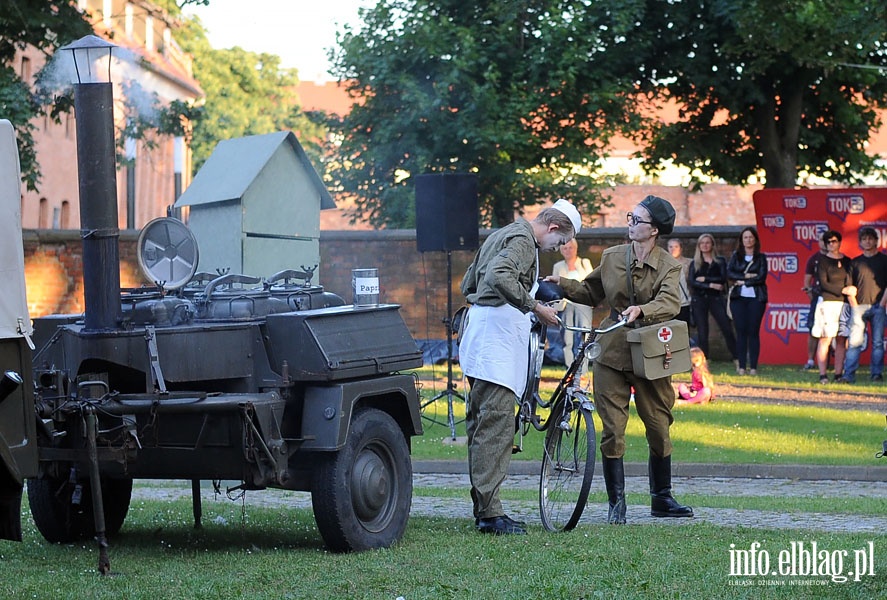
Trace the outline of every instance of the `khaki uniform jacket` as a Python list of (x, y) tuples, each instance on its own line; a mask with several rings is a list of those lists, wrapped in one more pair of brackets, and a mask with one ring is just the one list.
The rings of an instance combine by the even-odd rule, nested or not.
[[(630, 326), (638, 327), (655, 324), (674, 318), (680, 311), (680, 284), (682, 265), (663, 248), (655, 246), (643, 263), (639, 263), (630, 243), (609, 248), (603, 252), (600, 266), (581, 282), (561, 278), (560, 284), (564, 289), (569, 300), (594, 307), (605, 301), (618, 313), (631, 306), (626, 273), (627, 262), (626, 257), (627, 250), (631, 249), (630, 260), (635, 297), (635, 304), (641, 308), (643, 316)], [(597, 361), (611, 368), (626, 371), (632, 370), (631, 352), (626, 339), (628, 326), (600, 336), (601, 354)], [(606, 326), (615, 322), (609, 315), (601, 324)]]
[(486, 240), (469, 266), (461, 282), (460, 288), (469, 303), (487, 306), (501, 306), (507, 303), (525, 313), (531, 312), (538, 302), (530, 296), (529, 291), (535, 283), (537, 255), (537, 246), (530, 223), (524, 219), (520, 219), (492, 233)]

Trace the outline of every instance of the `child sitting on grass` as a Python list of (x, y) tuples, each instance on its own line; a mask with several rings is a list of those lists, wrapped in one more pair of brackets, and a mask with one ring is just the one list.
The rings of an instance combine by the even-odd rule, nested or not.
[(706, 358), (703, 351), (698, 347), (689, 348), (692, 367), (692, 379), (690, 384), (680, 383), (678, 387), (678, 402), (687, 403), (702, 404), (710, 402), (714, 399), (714, 386), (712, 376), (708, 368)]

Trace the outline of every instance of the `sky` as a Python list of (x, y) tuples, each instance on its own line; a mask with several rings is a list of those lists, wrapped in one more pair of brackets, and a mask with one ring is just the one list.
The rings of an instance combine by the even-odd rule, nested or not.
[(358, 8), (373, 5), (372, 0), (249, 0), (209, 0), (209, 6), (185, 7), (185, 14), (199, 16), (213, 47), (219, 49), (239, 46), (248, 51), (268, 53), (278, 55), (284, 68), (298, 68), (300, 80), (307, 81), (329, 80), (326, 49), (335, 45), (335, 34), (344, 24), (359, 25)]

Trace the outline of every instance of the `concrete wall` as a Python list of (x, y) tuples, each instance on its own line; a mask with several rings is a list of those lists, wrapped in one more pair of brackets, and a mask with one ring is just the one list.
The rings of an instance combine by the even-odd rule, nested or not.
[[(320, 239), (322, 278), (318, 284), (352, 302), (351, 271), (356, 268), (379, 268), (382, 302), (400, 304), (402, 315), (416, 339), (445, 339), (446, 333), (442, 320), (447, 315), (447, 252), (417, 252), (415, 230), (388, 230), (384, 231), (322, 231)], [(82, 279), (82, 248), (79, 231), (26, 230), (23, 235), (28, 301), (31, 318), (56, 313), (79, 313), (84, 311)], [(711, 233), (718, 240), (718, 252), (727, 256), (736, 246), (740, 226), (677, 228), (672, 236), (684, 240), (685, 256), (692, 256), (696, 240), (701, 233)], [(597, 267), (603, 248), (624, 242), (626, 227), (598, 229), (582, 233), (579, 238), (580, 255), (590, 258)], [(138, 287), (144, 283), (135, 254), (137, 234), (127, 231), (120, 235), (121, 287)], [(459, 282), (474, 253), (466, 251), (452, 252), (452, 294), (454, 309), (464, 301), (459, 290)], [(710, 341), (712, 358), (728, 359), (722, 339), (714, 325)], [(559, 253), (543, 254), (540, 274), (549, 274), (554, 263), (561, 258)], [(595, 310), (595, 320), (602, 319), (608, 309)], [(482, 242), (489, 232), (481, 232)]]

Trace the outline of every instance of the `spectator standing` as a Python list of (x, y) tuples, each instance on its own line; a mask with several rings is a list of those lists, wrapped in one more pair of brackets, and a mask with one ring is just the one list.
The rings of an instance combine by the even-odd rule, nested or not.
[(735, 338), (732, 324), (726, 312), (727, 265), (725, 259), (716, 253), (714, 237), (708, 233), (698, 236), (694, 258), (690, 263), (690, 271), (689, 275), (693, 316), (697, 331), (697, 345), (707, 357), (709, 350), (709, 314), (713, 317), (724, 337), (725, 342), (737, 368), (738, 364)]
[(815, 311), (819, 296), (818, 268), (820, 257), (827, 253), (827, 249), (821, 237), (817, 240), (819, 247), (818, 252), (809, 257), (805, 266), (804, 285), (802, 289), (808, 296), (810, 304), (806, 321), (806, 326), (809, 332), (807, 350), (807, 362), (804, 367), (805, 370), (811, 370), (816, 368), (816, 350), (818, 343), (818, 339), (812, 335)]
[(864, 346), (866, 322), (871, 323), (871, 347), (870, 376), (872, 381), (883, 381), (885, 310), (887, 303), (884, 292), (887, 287), (887, 256), (878, 250), (878, 237), (874, 227), (861, 227), (858, 234), (859, 244), (863, 252), (851, 261), (851, 269), (852, 283), (857, 289), (855, 306), (851, 306), (851, 316), (847, 350), (844, 367), (844, 382), (855, 383), (860, 354)]
[[(552, 274), (558, 277), (581, 281), (594, 270), (590, 259), (579, 257), (578, 252), (578, 244), (575, 237), (561, 247), (560, 252), (564, 259), (554, 264)], [(561, 314), (563, 324), (574, 327), (590, 328), (592, 324), (592, 309), (588, 306), (574, 303), (567, 300), (565, 307)], [(581, 336), (577, 336), (573, 331), (562, 328), (562, 337), (564, 345), (564, 365), (571, 365), (581, 342)]]
[(817, 276), (819, 282), (820, 292), (816, 307), (812, 334), (819, 339), (817, 347), (817, 363), (819, 370), (820, 383), (825, 385), (829, 382), (827, 374), (829, 346), (835, 340), (835, 370), (834, 377), (836, 381), (842, 378), (846, 347), (846, 342), (849, 331), (846, 325), (842, 328), (841, 318), (845, 302), (849, 302), (851, 309), (856, 303), (856, 288), (852, 285), (851, 262), (840, 250), (842, 235), (834, 230), (828, 230), (821, 236), (828, 250), (819, 260)]
[(766, 255), (760, 251), (760, 240), (756, 230), (750, 226), (741, 231), (738, 249), (732, 254), (727, 266), (727, 278), (736, 284), (731, 286), (729, 298), (736, 334), (736, 349), (739, 363), (737, 372), (741, 375), (756, 375), (760, 350), (760, 328), (768, 299), (768, 292), (766, 282), (768, 271)]
[(689, 270), (692, 260), (688, 257), (683, 256), (683, 245), (681, 240), (677, 238), (670, 238), (667, 243), (667, 247), (669, 254), (677, 260), (682, 266), (681, 275), (681, 285), (680, 289), (681, 299), (681, 310), (676, 318), (685, 322), (690, 326), (692, 324), (691, 301), (689, 286)]

